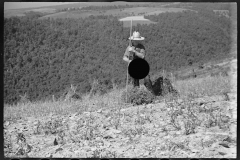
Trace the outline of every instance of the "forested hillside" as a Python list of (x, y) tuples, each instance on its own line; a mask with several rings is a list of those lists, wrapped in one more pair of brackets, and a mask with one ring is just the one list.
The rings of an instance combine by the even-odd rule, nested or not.
[[(125, 85), (126, 81), (126, 76), (127, 64), (122, 60), (123, 54), (128, 44), (129, 28), (124, 28), (122, 22), (119, 22), (117, 18), (112, 16), (93, 16), (83, 19), (58, 19), (54, 20), (46, 19), (38, 20), (39, 15), (33, 16), (29, 16), (4, 19), (4, 99), (5, 103), (13, 103), (20, 99), (19, 95), (26, 93), (32, 101), (43, 99), (52, 95), (59, 96), (72, 84), (78, 87), (78, 92), (85, 93), (90, 91), (93, 80), (98, 79), (102, 85), (109, 89), (112, 87), (112, 81), (120, 87)], [(153, 15), (145, 17), (159, 23), (147, 25), (139, 25), (133, 29), (138, 30), (146, 39), (143, 43), (146, 49), (148, 61), (151, 69), (150, 74), (152, 75), (163, 70), (176, 70), (180, 67), (191, 65), (195, 63), (207, 62), (213, 59), (218, 59), (228, 56), (231, 42), (230, 33), (230, 20), (224, 16), (219, 16), (211, 12), (201, 12), (185, 11), (181, 13), (163, 13), (159, 15)]]

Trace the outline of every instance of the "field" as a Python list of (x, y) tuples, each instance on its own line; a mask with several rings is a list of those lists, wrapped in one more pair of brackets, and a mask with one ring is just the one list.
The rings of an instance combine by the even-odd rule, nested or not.
[[(88, 17), (92, 15), (94, 16), (99, 15), (112, 15), (120, 19), (129, 17), (130, 16), (140, 16), (147, 15), (160, 14), (166, 12), (180, 12), (187, 9), (175, 8), (162, 8), (164, 7), (158, 5), (158, 7), (138, 7), (119, 9), (114, 9), (103, 11), (90, 11), (92, 10), (83, 11), (77, 10), (60, 12), (56, 12), (57, 10), (58, 9), (75, 7), (76, 8), (87, 6), (89, 6), (89, 4), (85, 3), (78, 4), (60, 5), (59, 6), (43, 7), (30, 9), (26, 9), (10, 10), (4, 11), (4, 17), (19, 16), (25, 16), (25, 13), (32, 11), (35, 12), (40, 12), (49, 15), (45, 15), (39, 18), (39, 19), (52, 18), (54, 19), (59, 18), (72, 18), (76, 19), (80, 18), (84, 18)], [(141, 19), (135, 19), (133, 26), (134, 26), (138, 24), (152, 24), (156, 23), (149, 20), (145, 21)], [(92, 5), (96, 5), (97, 6), (101, 4), (102, 5), (109, 5), (112, 3), (92, 3)], [(128, 27), (130, 26), (128, 22), (124, 20), (124, 27)], [(118, 2), (114, 5), (124, 5), (129, 3), (124, 3)], [(142, 3), (138, 3), (136, 4), (140, 4)]]
[(44, 16), (39, 18), (40, 19), (51, 18), (55, 19), (60, 18), (77, 18), (75, 19), (79, 18), (83, 18), (87, 17), (91, 15), (93, 15), (93, 13), (83, 13), (79, 14), (75, 13), (61, 12), (57, 12), (59, 13), (56, 13)]
[(84, 18), (91, 15), (112, 15), (117, 17), (121, 19), (129, 16), (136, 16), (145, 15), (158, 14), (166, 12), (180, 12), (186, 9), (174, 8), (165, 8), (147, 7), (134, 7), (134, 8), (116, 9), (109, 10), (105, 11), (71, 11), (65, 12), (59, 16), (59, 13), (52, 14), (41, 17), (40, 18), (40, 19), (49, 18), (47, 17), (54, 18), (67, 18), (65, 17), (72, 18)]
[(156, 15), (167, 12), (181, 12), (185, 10), (189, 10), (188, 9), (176, 8), (162, 8), (159, 10), (155, 11), (146, 13), (145, 15)]
[(228, 59), (224, 61), (218, 61), (217, 63), (215, 62), (207, 63), (203, 65), (201, 65), (189, 67), (185, 69), (180, 69), (180, 71), (176, 71), (175, 74), (180, 79), (186, 79), (190, 77), (194, 77), (195, 76), (201, 78), (201, 77), (205, 77), (209, 75), (217, 75), (222, 74), (220, 75), (226, 76), (231, 74), (231, 59)]
[(26, 102), (11, 106), (4, 106), (4, 150), (5, 156), (10, 157), (68, 157), (75, 158), (79, 157), (110, 158), (118, 158), (120, 157), (131, 158), (135, 157), (140, 158), (150, 157), (159, 158), (173, 158), (177, 157), (186, 158), (236, 158), (236, 138), (237, 100), (236, 87), (237, 61), (235, 59), (230, 61), (231, 69), (231, 76), (223, 76), (219, 75), (200, 78), (191, 78), (184, 80), (172, 80), (173, 85), (180, 93), (179, 97), (166, 96), (164, 97), (157, 97), (153, 103), (134, 106), (121, 102), (121, 94), (126, 89), (113, 89), (110, 93), (100, 96), (96, 95), (92, 97), (88, 95), (83, 96), (82, 100), (65, 101), (59, 100), (52, 100), (41, 102)]
[(165, 8), (145, 7), (134, 7), (136, 8), (117, 9), (110, 10), (104, 11), (71, 11), (55, 13), (41, 17), (38, 19), (51, 18), (84, 18), (93, 15), (112, 15), (118, 17), (120, 21), (123, 21), (123, 25), (124, 27), (128, 27), (130, 26), (130, 22), (129, 19), (133, 19), (133, 26), (135, 26), (138, 24), (154, 24), (157, 22), (153, 22), (149, 20), (143, 18), (143, 15), (147, 15), (158, 14), (166, 12), (180, 12), (186, 9), (172, 8)]
[[(52, 10), (53, 9), (57, 10), (61, 9), (70, 8), (74, 7), (75, 8), (91, 6), (103, 6), (120, 5), (126, 5), (126, 4), (130, 5), (132, 3), (128, 2), (116, 2), (112, 3), (106, 2), (90, 2), (92, 3), (80, 2), (82, 3), (68, 4), (52, 6), (36, 7), (30, 9), (33, 10), (38, 11), (43, 9), (44, 10), (48, 10), (48, 9)], [(28, 8), (20, 8), (22, 9), (17, 9), (5, 10), (4, 13), (4, 17), (8, 18), (14, 16), (25, 16), (25, 14), (24, 13), (29, 10), (31, 10)], [(136, 5), (139, 4), (143, 4), (145, 3), (137, 2)]]
[(148, 7), (136, 7), (134, 8), (127, 8), (123, 10), (124, 13), (128, 13), (136, 15), (141, 15), (154, 11), (162, 10), (162, 8)]
[(123, 10), (123, 12), (132, 13), (134, 13), (136, 15), (152, 15), (156, 14), (156, 15), (166, 12), (180, 12), (184, 10), (188, 10), (187, 9), (175, 8), (169, 8), (157, 7), (159, 8), (155, 7), (137, 7), (133, 8), (128, 8)]
[(19, 10), (6, 10), (8, 11), (4, 11), (4, 16), (5, 18), (9, 18), (13, 16), (25, 16), (24, 12), (25, 13), (26, 12)]
[(4, 11), (4, 17), (8, 18), (14, 16), (25, 16), (25, 13), (32, 12), (30, 11), (34, 12), (38, 12), (46, 14), (51, 14), (56, 12), (56, 9), (52, 8), (39, 8), (37, 9), (23, 9), (25, 10), (21, 9), (13, 10), (8, 10)]
[(123, 22), (123, 27), (130, 27), (131, 25), (131, 19), (132, 21), (132, 26), (137, 26), (137, 24), (153, 24), (157, 23), (144, 18), (143, 16), (130, 16), (128, 17), (123, 18), (118, 20)]
[[(153, 22), (149, 20), (150, 21), (142, 20), (134, 20), (132, 24), (133, 28), (135, 26), (137, 26), (137, 24), (146, 24), (146, 25), (150, 24), (154, 24), (157, 22)], [(123, 27), (130, 27), (131, 23), (130, 21), (123, 21)]]
[(55, 13), (56, 11), (56, 9), (52, 8), (41, 8), (37, 9), (32, 9), (24, 11), (26, 12), (30, 12), (31, 11), (35, 12), (48, 13)]

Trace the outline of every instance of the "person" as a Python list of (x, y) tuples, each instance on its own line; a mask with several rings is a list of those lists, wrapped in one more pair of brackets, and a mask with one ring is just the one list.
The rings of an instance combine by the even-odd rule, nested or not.
[[(140, 37), (140, 33), (136, 31), (134, 31), (132, 36), (130, 37), (129, 38), (130, 41), (131, 39), (132, 45), (128, 46), (125, 51), (123, 58), (123, 60), (129, 64), (131, 63), (131, 61), (137, 58), (140, 58), (145, 59), (146, 53), (145, 48), (141, 43), (145, 38), (141, 36)], [(148, 74), (144, 79), (144, 84), (147, 89), (151, 92), (153, 93), (152, 83), (150, 79), (150, 75)], [(136, 78), (131, 77), (132, 79), (133, 87), (139, 87), (139, 79), (134, 79)]]

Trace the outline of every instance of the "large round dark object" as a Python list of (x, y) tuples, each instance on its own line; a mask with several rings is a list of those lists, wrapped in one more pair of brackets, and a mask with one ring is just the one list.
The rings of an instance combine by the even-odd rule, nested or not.
[(142, 79), (146, 77), (149, 73), (150, 69), (148, 62), (146, 60), (139, 58), (132, 60), (129, 65), (128, 70), (129, 73), (131, 77), (135, 78), (136, 79)]

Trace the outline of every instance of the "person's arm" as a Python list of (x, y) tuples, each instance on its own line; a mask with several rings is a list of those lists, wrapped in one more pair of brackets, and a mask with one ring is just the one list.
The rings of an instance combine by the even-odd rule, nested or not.
[(133, 52), (139, 57), (143, 59), (145, 56), (145, 49), (141, 49), (140, 52), (139, 52), (135, 50)]
[(123, 60), (129, 63), (132, 61), (130, 60), (129, 59), (129, 45), (126, 49), (125, 54), (124, 52)]

